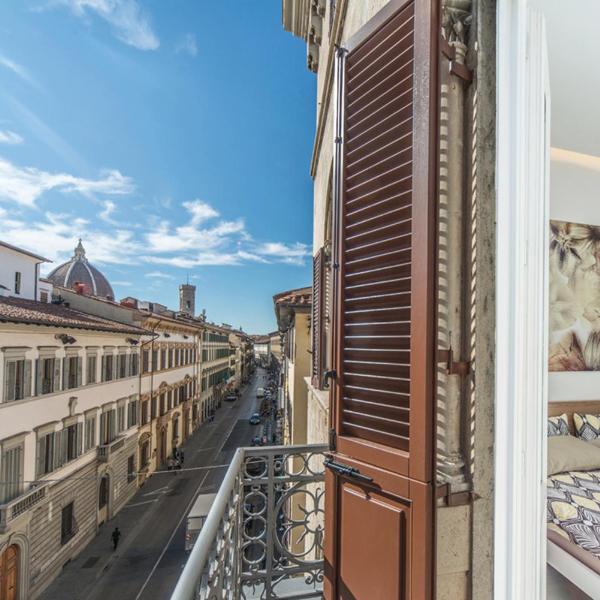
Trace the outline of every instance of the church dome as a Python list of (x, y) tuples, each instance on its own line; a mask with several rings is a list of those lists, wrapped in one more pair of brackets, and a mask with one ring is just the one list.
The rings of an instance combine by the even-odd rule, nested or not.
[(86, 287), (82, 288), (88, 293), (92, 295), (111, 299), (114, 300), (114, 293), (112, 288), (105, 276), (96, 268), (90, 263), (86, 257), (85, 250), (80, 239), (73, 256), (69, 261), (59, 266), (50, 273), (47, 277), (54, 285), (72, 289), (76, 289), (82, 285)]

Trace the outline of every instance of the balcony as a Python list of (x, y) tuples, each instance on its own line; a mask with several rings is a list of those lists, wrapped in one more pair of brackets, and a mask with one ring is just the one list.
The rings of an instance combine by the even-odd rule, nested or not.
[(124, 446), (125, 442), (125, 437), (120, 437), (107, 444), (105, 444), (98, 446), (98, 460), (101, 462), (108, 462), (113, 454), (120, 450)]
[(321, 598), (324, 566), (322, 555), (324, 506), (324, 461), (327, 445), (275, 446), (263, 448), (240, 448), (233, 459), (172, 596), (172, 600), (207, 600), (212, 598), (254, 600), (297, 599)]
[(45, 499), (48, 486), (47, 484), (41, 484), (40, 486), (33, 488), (10, 501), (0, 505), (0, 534), (6, 532), (11, 522), (15, 519), (40, 502)]

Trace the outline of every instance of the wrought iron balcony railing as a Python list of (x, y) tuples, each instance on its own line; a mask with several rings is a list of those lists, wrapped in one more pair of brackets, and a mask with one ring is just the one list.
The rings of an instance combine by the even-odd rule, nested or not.
[(327, 446), (323, 445), (279, 446), (238, 449), (224, 479), (170, 600), (246, 600), (305, 599), (322, 597), (323, 565), (324, 467), (323, 463)]

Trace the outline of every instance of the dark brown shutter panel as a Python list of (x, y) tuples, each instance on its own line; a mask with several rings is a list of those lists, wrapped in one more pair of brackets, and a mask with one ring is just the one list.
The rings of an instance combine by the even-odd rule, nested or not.
[(324, 357), (324, 298), (326, 281), (324, 275), (326, 262), (324, 248), (321, 248), (313, 258), (313, 276), (312, 301), (312, 385), (319, 390), (322, 386)]
[[(403, 460), (390, 461), (396, 471), (410, 470), (408, 463), (413, 454), (421, 460), (430, 453), (431, 443), (423, 441), (429, 436), (432, 405), (434, 296), (435, 206), (436, 161), (433, 142), (436, 129), (435, 79), (429, 69), (435, 69), (428, 44), (432, 34), (417, 35), (415, 26), (431, 28), (431, 24), (415, 16), (415, 1), (409, 2), (380, 28), (348, 51), (344, 61), (343, 117), (340, 123), (343, 141), (343, 165), (340, 172), (341, 190), (338, 208), (338, 259), (340, 266), (336, 323), (338, 380), (336, 398), (338, 434), (351, 440), (369, 442), (404, 453), (405, 467), (397, 467)], [(428, 479), (431, 469), (420, 464), (418, 478)]]

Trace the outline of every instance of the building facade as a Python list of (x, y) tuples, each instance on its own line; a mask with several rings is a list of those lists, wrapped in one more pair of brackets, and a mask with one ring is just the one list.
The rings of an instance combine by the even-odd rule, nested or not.
[(284, 424), (283, 438), (285, 443), (297, 445), (307, 443), (308, 396), (306, 391), (307, 379), (310, 375), (311, 364), (310, 345), (310, 335), (311, 303), (312, 291), (310, 287), (283, 292), (273, 297), (274, 308), (280, 334), (283, 341), (282, 366), (281, 370), (282, 382)]
[[(140, 347), (146, 337), (145, 329), (76, 311), (64, 303), (41, 302), (22, 294), (0, 297), (0, 554), (11, 557), (11, 561), (2, 560), (2, 582), (12, 581), (11, 599), (35, 599), (65, 565), (96, 535), (98, 528), (115, 514), (136, 490)], [(35, 296), (37, 269), (23, 270), (22, 289)], [(17, 250), (1, 248), (0, 262), (6, 268)]]
[(229, 339), (230, 333), (228, 329), (209, 323), (205, 323), (201, 341), (201, 376), (200, 397), (202, 416), (203, 421), (220, 407), (227, 390), (232, 389), (233, 382), (230, 367), (232, 353)]

